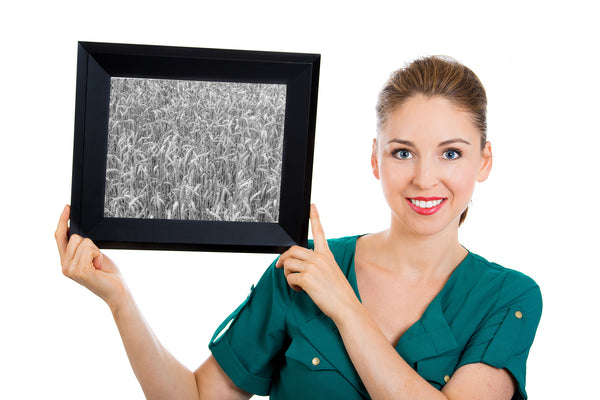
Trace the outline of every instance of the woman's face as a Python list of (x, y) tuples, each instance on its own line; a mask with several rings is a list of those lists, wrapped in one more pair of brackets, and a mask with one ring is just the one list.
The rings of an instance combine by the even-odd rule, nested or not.
[(491, 147), (488, 141), (482, 152), (480, 133), (468, 114), (458, 108), (446, 98), (439, 96), (428, 98), (420, 95), (411, 98), (389, 115), (387, 123), (374, 141), (372, 159), (373, 173), (381, 182), (386, 200), (390, 206), (394, 222), (398, 222), (414, 233), (422, 235), (431, 235), (458, 227), (459, 218), (471, 199), (475, 183), (484, 181), (490, 172), (492, 161)]

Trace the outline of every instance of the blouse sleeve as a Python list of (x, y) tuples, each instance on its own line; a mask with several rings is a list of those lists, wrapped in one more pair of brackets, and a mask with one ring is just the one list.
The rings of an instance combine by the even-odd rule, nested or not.
[(256, 286), (252, 288), (250, 295), (218, 328), (210, 342), (209, 348), (220, 366), (238, 387), (250, 393), (265, 395), (269, 393), (272, 377), (278, 368), (278, 360), (285, 346), (285, 316), (287, 308), (295, 292), (288, 287), (282, 269), (277, 269), (274, 262), (266, 271)]
[(507, 277), (499, 293), (495, 308), (480, 325), (475, 333), (471, 338), (459, 362), (458, 368), (462, 365), (481, 362), (500, 369), (507, 369), (515, 379), (517, 386), (513, 399), (527, 399), (525, 388), (526, 361), (541, 317), (542, 307), (542, 299), (540, 290), (536, 283), (528, 277), (513, 271), (515, 275)]

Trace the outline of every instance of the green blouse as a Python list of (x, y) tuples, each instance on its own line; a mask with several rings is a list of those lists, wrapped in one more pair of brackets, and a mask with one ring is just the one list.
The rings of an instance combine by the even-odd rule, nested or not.
[[(293, 291), (287, 283), (282, 269), (275, 268), (273, 263), (247, 298), (218, 328), (208, 346), (221, 367), (238, 387), (254, 394), (269, 395), (272, 400), (319, 399), (370, 399), (369, 395), (354, 368), (334, 323), (321, 312), (306, 293)], [(526, 360), (541, 316), (542, 302), (540, 290), (533, 280), (522, 273), (504, 268), (470, 252), (452, 274), (440, 293), (430, 303), (420, 319), (401, 336), (396, 349), (406, 362), (434, 387), (440, 390), (457, 369), (465, 364), (481, 362), (499, 368), (506, 368), (514, 377), (518, 386), (513, 399), (526, 399), (525, 384)], [(354, 255), (357, 236), (329, 240), (330, 250), (359, 298), (354, 267)]]

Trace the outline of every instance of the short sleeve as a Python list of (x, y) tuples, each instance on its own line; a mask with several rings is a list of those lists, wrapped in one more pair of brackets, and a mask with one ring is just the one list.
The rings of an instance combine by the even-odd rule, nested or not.
[(466, 364), (481, 362), (500, 369), (507, 369), (515, 379), (517, 386), (512, 400), (527, 399), (525, 388), (526, 362), (542, 314), (542, 299), (540, 290), (536, 283), (525, 275), (513, 271), (503, 284), (494, 308), (482, 322), (470, 340), (461, 357), (457, 368)]
[(285, 316), (287, 308), (295, 292), (289, 288), (281, 269), (277, 269), (274, 262), (266, 271), (256, 286), (252, 288), (250, 295), (221, 325), (215, 333), (209, 345), (210, 350), (220, 366), (238, 387), (250, 393), (265, 395), (269, 393), (273, 374), (278, 370), (280, 357), (285, 346)]

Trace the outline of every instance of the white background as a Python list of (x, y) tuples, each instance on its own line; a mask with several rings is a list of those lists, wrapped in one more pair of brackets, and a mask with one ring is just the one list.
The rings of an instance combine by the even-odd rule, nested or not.
[[(312, 199), (318, 205), (328, 238), (385, 229), (389, 214), (369, 165), (376, 95), (391, 71), (421, 55), (448, 54), (472, 68), (483, 81), (489, 96), (489, 135), (495, 155), (491, 177), (477, 188), (466, 224), (461, 229), (461, 242), (472, 251), (533, 276), (543, 290), (544, 312), (528, 363), (528, 390), (531, 399), (593, 398), (598, 377), (598, 267), (598, 162), (600, 143), (598, 123), (599, 68), (597, 14), (588, 2), (375, 1), (355, 2), (300, 1), (288, 4), (282, 1), (167, 1), (105, 1), (99, 2), (26, 1), (3, 7), (0, 26), (2, 86), (0, 167), (2, 184), (0, 307), (0, 399), (60, 398), (65, 399), (143, 399), (108, 309), (99, 299), (61, 274), (53, 233), (62, 208), (70, 199), (77, 40), (316, 53), (322, 53)], [(215, 328), (247, 294), (274, 256), (172, 252), (106, 251), (118, 263), (146, 317), (162, 342), (188, 367), (194, 370), (208, 355), (207, 344)]]

